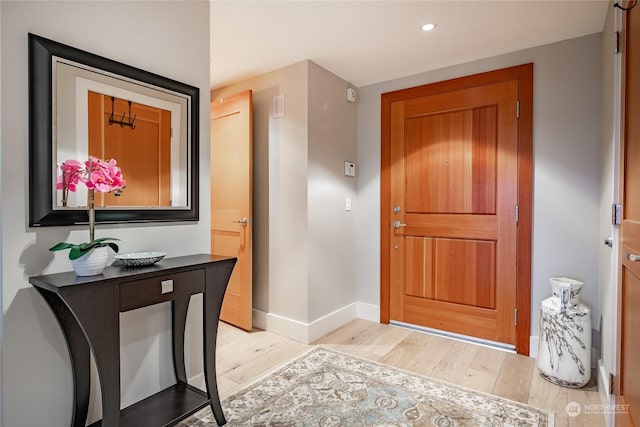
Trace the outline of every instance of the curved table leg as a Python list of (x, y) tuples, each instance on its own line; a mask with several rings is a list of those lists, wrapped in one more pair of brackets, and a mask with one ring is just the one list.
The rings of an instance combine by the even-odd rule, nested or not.
[(186, 319), (190, 299), (190, 295), (185, 298), (180, 298), (172, 300), (172, 330), (173, 352), (174, 369), (177, 381), (187, 384), (184, 356), (184, 343)]
[(204, 351), (205, 367), (204, 374), (208, 392), (211, 399), (211, 407), (218, 425), (224, 425), (226, 422), (219, 398), (216, 375), (216, 345), (218, 325), (218, 321), (226, 288), (236, 262), (235, 258), (218, 262), (214, 265), (206, 268), (203, 314), (204, 320)]
[(41, 288), (36, 288), (43, 297), (52, 310), (63, 332), (70, 356), (71, 368), (74, 387), (74, 408), (71, 423), (71, 427), (85, 427), (88, 411), (90, 391), (90, 350), (86, 338), (75, 317), (58, 295)]
[(93, 352), (100, 381), (102, 394), (102, 410), (103, 414), (102, 427), (115, 427), (119, 425), (120, 419), (120, 358), (119, 325), (119, 289), (116, 283), (104, 286), (88, 287), (70, 292), (63, 296), (71, 311), (82, 326), (87, 340)]

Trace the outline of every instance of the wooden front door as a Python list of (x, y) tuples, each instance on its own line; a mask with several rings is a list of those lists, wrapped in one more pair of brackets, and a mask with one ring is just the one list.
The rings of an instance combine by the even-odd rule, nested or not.
[(466, 85), (431, 92), (423, 87), (385, 95), (394, 99), (388, 103), (389, 186), (386, 201), (387, 220), (381, 231), (387, 234), (388, 274), (389, 300), (389, 319), (489, 340), (516, 346), (518, 228), (519, 140), (518, 118), (519, 80), (487, 81), (472, 77)]
[(228, 285), (224, 300), (220, 319), (245, 330), (252, 330), (252, 116), (252, 91), (246, 91), (222, 100), (211, 100), (211, 250), (213, 254), (238, 257), (238, 259)]
[(623, 14), (623, 32), (625, 39), (625, 46), (623, 50), (623, 110), (622, 127), (623, 131), (621, 157), (621, 196), (623, 216), (620, 232), (620, 282), (618, 304), (619, 325), (618, 342), (618, 386), (616, 391), (620, 404), (627, 405), (626, 410), (618, 411), (617, 424), (623, 426), (640, 425), (640, 341), (637, 334), (640, 329), (640, 255), (640, 120), (640, 81), (638, 77), (640, 70), (640, 10), (633, 9)]

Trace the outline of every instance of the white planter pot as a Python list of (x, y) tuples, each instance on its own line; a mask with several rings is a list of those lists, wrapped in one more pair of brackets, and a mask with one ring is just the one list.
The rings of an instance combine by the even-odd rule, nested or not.
[(88, 253), (77, 259), (71, 261), (74, 270), (77, 276), (90, 276), (102, 274), (106, 266), (108, 258), (108, 247), (99, 247), (95, 248)]

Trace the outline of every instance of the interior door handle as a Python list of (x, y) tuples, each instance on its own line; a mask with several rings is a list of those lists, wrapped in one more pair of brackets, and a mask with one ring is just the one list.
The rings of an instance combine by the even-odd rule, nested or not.
[(248, 219), (245, 217), (241, 218), (240, 220), (236, 221), (231, 221), (234, 223), (238, 223), (244, 225), (246, 225), (248, 223)]
[(627, 253), (626, 256), (628, 260), (633, 262), (640, 261), (640, 255), (636, 254)]
[(394, 221), (392, 225), (393, 225), (394, 228), (398, 229), (402, 227), (406, 227), (408, 225), (403, 223), (402, 224), (399, 220), (395, 220), (397, 221)]

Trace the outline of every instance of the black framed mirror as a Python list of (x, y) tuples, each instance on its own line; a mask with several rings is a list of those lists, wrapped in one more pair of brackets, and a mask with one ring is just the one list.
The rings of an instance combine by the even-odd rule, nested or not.
[(87, 205), (81, 189), (68, 198), (56, 186), (61, 164), (68, 159), (83, 161), (90, 155), (107, 160), (115, 158), (127, 183), (122, 199), (105, 195), (96, 203), (95, 216), (97, 223), (177, 221), (195, 221), (199, 219), (198, 197), (199, 179), (199, 88), (186, 84), (29, 33), (29, 226), (57, 226), (89, 223)]

